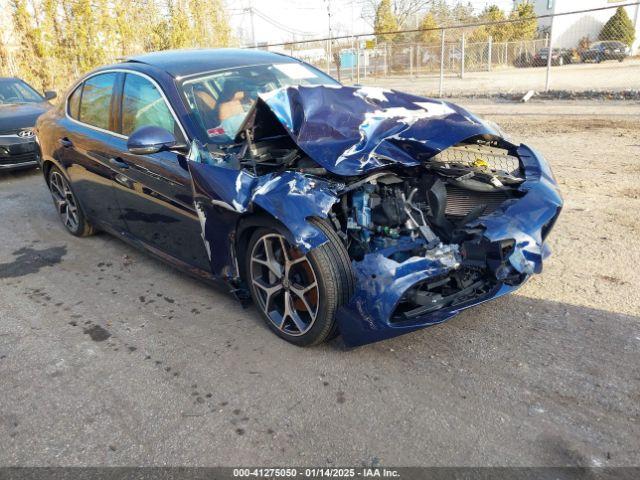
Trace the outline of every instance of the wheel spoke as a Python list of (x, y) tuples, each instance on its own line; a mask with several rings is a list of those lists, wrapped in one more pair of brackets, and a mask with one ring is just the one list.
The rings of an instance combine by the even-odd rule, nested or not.
[(274, 296), (284, 289), (283, 288), (282, 284), (267, 285), (263, 280), (259, 279), (254, 279), (253, 284), (260, 289), (266, 294), (266, 298), (264, 302), (266, 311), (270, 312), (272, 308), (271, 307), (272, 301)]
[(271, 241), (267, 238), (262, 238), (262, 245), (265, 257), (265, 259), (260, 259), (253, 255), (252, 261), (259, 264), (266, 266), (277, 279), (281, 279), (283, 275), (283, 267), (277, 260), (273, 251), (273, 245)]
[(59, 214), (61, 215), (65, 212), (66, 203), (64, 200), (58, 199), (54, 194), (54, 203)]
[(293, 298), (289, 292), (285, 292), (285, 317), (288, 316), (293, 322), (300, 333), (304, 332), (309, 327), (302, 319), (297, 311), (293, 306)]
[(292, 286), (290, 289), (291, 292), (303, 302), (308, 313), (313, 321), (317, 314), (317, 308), (312, 308), (306, 298), (304, 294), (317, 286), (316, 282), (314, 284), (308, 287), (301, 289), (296, 288)]

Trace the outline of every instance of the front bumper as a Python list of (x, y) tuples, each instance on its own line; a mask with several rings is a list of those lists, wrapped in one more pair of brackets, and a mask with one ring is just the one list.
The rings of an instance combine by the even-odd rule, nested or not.
[(413, 257), (401, 263), (396, 262), (379, 253), (369, 254), (360, 262), (352, 262), (356, 278), (356, 290), (349, 303), (340, 308), (336, 315), (340, 330), (346, 344), (356, 346), (390, 338), (428, 326), (440, 323), (471, 307), (502, 296), (517, 290), (534, 274), (542, 272), (542, 262), (550, 253), (544, 242), (560, 212), (563, 204), (556, 182), (546, 161), (532, 150), (522, 144), (518, 151), (525, 173), (526, 180), (521, 186), (522, 197), (509, 200), (491, 214), (481, 218), (469, 227), (482, 229), (482, 238), (491, 244), (501, 244), (508, 241), (513, 246), (506, 263), (509, 270), (519, 275), (519, 279), (513, 282), (513, 275), (507, 280), (495, 270), (489, 289), (477, 296), (401, 322), (393, 321), (394, 313), (408, 290), (426, 280), (438, 278), (448, 275), (460, 268), (454, 252), (442, 252), (433, 256)]
[(39, 154), (35, 138), (23, 138), (16, 135), (0, 135), (0, 170), (14, 170), (33, 167), (38, 164)]

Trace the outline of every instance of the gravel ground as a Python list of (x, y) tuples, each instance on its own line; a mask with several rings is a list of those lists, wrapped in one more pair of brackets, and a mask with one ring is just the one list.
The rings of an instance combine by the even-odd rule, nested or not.
[[(562, 107), (548, 110), (539, 105), (515, 107), (476, 105), (516, 137), (537, 147), (552, 163), (567, 203), (550, 241), (554, 253), (544, 271), (516, 294), (465, 312), (447, 323), (389, 341), (348, 351), (339, 339), (318, 348), (298, 349), (271, 335), (252, 308), (244, 310), (233, 300), (106, 235), (80, 240), (65, 233), (58, 222), (39, 172), (7, 175), (0, 177), (1, 233), (0, 266), (0, 465), (25, 465), (426, 465), (609, 466), (640, 465), (640, 292), (640, 219), (640, 139), (637, 114), (562, 116)], [(576, 105), (566, 104), (564, 111), (569, 114)]]

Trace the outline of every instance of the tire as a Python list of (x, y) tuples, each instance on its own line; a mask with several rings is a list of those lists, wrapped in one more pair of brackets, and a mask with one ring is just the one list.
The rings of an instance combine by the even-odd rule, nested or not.
[(57, 167), (53, 166), (48, 173), (47, 184), (52, 195), (54, 205), (62, 223), (66, 230), (73, 235), (79, 237), (86, 237), (94, 234), (95, 230), (92, 225), (88, 222), (77, 199), (71, 189), (68, 181), (64, 174)]
[(278, 222), (270, 221), (271, 225), (257, 229), (252, 235), (245, 253), (245, 276), (255, 305), (270, 329), (281, 338), (293, 344), (303, 347), (320, 344), (336, 335), (337, 331), (335, 316), (337, 309), (348, 301), (354, 290), (354, 280), (347, 252), (339, 237), (329, 224), (321, 220), (310, 221), (329, 238), (328, 242), (304, 255), (286, 240), (286, 232)]

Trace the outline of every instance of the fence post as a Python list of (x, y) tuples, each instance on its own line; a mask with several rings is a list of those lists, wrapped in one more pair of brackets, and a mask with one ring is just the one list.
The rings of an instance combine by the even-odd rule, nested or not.
[(441, 31), (441, 50), (440, 71), (439, 92), (439, 96), (441, 99), (444, 95), (444, 79), (445, 57), (445, 36), (446, 32), (444, 28)]
[(545, 92), (547, 92), (550, 90), (551, 76), (552, 56), (553, 46), (553, 42), (554, 26), (555, 16), (552, 16), (551, 19), (550, 31), (549, 35), (548, 48), (547, 69), (546, 73)]
[(327, 74), (331, 75), (330, 74), (331, 67), (330, 50), (329, 52), (330, 46), (330, 41), (327, 41), (327, 44), (325, 48), (325, 54), (326, 66)]
[(356, 84), (360, 84), (360, 70), (361, 66), (360, 61), (360, 56), (361, 52), (360, 51), (360, 45), (359, 41), (357, 41), (356, 46)]
[(388, 75), (388, 46), (385, 42), (384, 55), (384, 72), (386, 78)]
[(411, 79), (413, 76), (414, 67), (413, 56), (413, 46), (410, 46), (409, 49), (409, 75)]
[(461, 71), (460, 78), (464, 80), (465, 72), (465, 55), (466, 39), (465, 32), (466, 31), (462, 30), (461, 49)]
[(364, 54), (363, 52), (364, 67), (363, 76), (366, 81), (368, 74), (368, 69), (370, 64), (369, 51), (365, 49)]
[(492, 69), (492, 57), (493, 41), (493, 37), (489, 35), (488, 44), (488, 71), (490, 72)]

